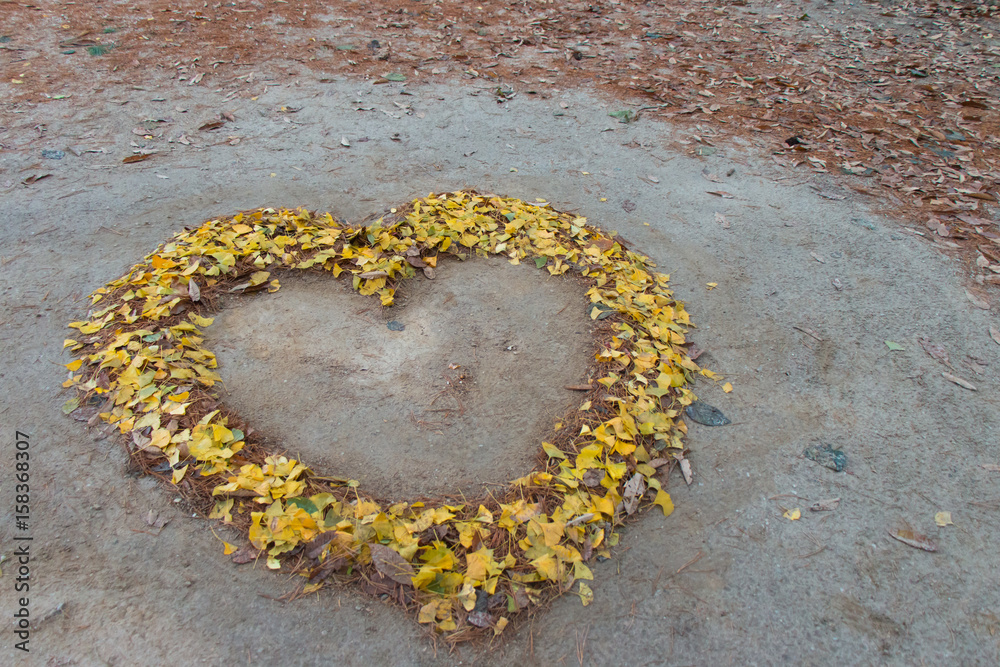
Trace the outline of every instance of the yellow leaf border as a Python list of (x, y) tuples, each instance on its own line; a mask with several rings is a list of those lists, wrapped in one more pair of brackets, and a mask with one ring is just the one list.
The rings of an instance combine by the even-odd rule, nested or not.
[[(80, 409), (96, 409), (99, 418), (119, 429), (136, 464), (168, 480), (211, 517), (242, 530), (271, 570), (284, 566), (309, 578), (304, 594), (318, 590), (325, 582), (354, 578), (375, 592), (386, 592), (452, 641), (492, 636), (550, 596), (569, 592), (575, 581), (586, 605), (593, 576), (586, 563), (618, 542), (617, 528), (637, 505), (623, 502), (627, 482), (668, 513), (673, 505), (659, 480), (683, 455), (685, 426), (678, 416), (695, 398), (688, 387), (693, 374), (704, 372), (687, 356), (685, 335), (691, 320), (668, 288), (669, 276), (654, 272), (650, 260), (627, 249), (623, 241), (587, 224), (586, 219), (516, 199), (463, 191), (418, 199), (366, 225), (348, 226), (323, 213), (267, 208), (212, 220), (177, 235), (116, 280), (93, 293), (87, 319), (69, 324), (80, 334), (64, 343), (75, 355), (65, 386), (78, 390)], [(397, 285), (425, 267), (438, 267), (441, 254), (505, 255), (514, 265), (527, 257), (551, 275), (575, 274), (585, 282), (597, 331), (593, 389), (542, 446), (536, 468), (500, 492), (458, 505), (424, 502), (385, 504), (362, 492), (357, 482), (317, 475), (304, 464), (258, 444), (241, 417), (217, 403), (211, 389), (220, 379), (214, 354), (203, 347), (203, 331), (221, 293), (278, 289), (274, 270), (324, 270), (351, 280), (354, 288), (391, 306)], [(387, 544), (401, 558), (373, 558), (370, 545)]]

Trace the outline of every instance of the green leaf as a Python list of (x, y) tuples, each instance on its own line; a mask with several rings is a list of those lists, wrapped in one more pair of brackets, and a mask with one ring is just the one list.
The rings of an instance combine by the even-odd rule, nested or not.
[(566, 457), (565, 453), (564, 453), (552, 444), (547, 442), (543, 442), (542, 447), (546, 455), (550, 458), (561, 459), (565, 459)]
[(79, 398), (75, 397), (68, 400), (62, 407), (62, 412), (67, 415), (71, 413), (78, 408), (80, 403)]
[(535, 260), (534, 259), (537, 268), (541, 268), (545, 266), (547, 262), (547, 258), (545, 257), (536, 257)]
[(630, 123), (634, 121), (638, 118), (638, 113), (632, 110), (627, 109), (611, 112), (607, 115), (618, 119), (622, 123)]
[(895, 351), (901, 351), (907, 349), (900, 344), (886, 339), (885, 344), (890, 350)]
[(300, 508), (311, 514), (319, 511), (315, 504), (310, 499), (302, 497), (296, 497), (288, 499), (287, 504), (290, 506), (295, 506)]
[(402, 82), (406, 80), (406, 78), (404, 75), (397, 73), (389, 73), (383, 77), (389, 81), (398, 82)]

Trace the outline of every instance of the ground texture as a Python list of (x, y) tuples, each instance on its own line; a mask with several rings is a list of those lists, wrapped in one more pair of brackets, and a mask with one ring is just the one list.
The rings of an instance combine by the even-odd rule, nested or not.
[[(875, 4), (539, 3), (361, 3), (91, 4), (1, 3), (0, 183), (6, 213), (0, 250), (2, 481), (4, 503), (13, 503), (15, 430), (32, 442), (32, 654), (23, 655), (9, 629), (0, 640), (5, 664), (135, 664), (995, 664), (1000, 658), (1000, 455), (995, 293), (997, 154), (996, 20), (990, 4)], [(84, 297), (183, 227), (254, 206), (283, 205), (333, 211), (352, 222), (418, 196), (467, 187), (546, 202), (614, 231), (657, 263), (693, 316), (700, 363), (724, 375), (734, 391), (703, 381), (694, 389), (734, 422), (723, 427), (690, 426), (693, 484), (672, 476), (673, 516), (648, 515), (627, 527), (612, 560), (595, 564), (594, 603), (570, 595), (489, 646), (436, 646), (410, 616), (348, 587), (282, 604), (298, 581), (226, 559), (212, 527), (153, 479), (133, 476), (119, 444), (61, 414), (65, 325), (86, 312)], [(513, 268), (472, 261), (443, 268), (432, 290), (417, 282), (395, 310), (372, 309), (334, 283), (302, 279), (249, 305), (234, 297), (213, 329), (228, 398), (244, 412), (260, 406), (260, 428), (289, 447), (353, 465), (359, 478), (391, 493), (418, 491), (411, 461), (430, 460), (427, 493), (502, 480), (572, 397), (563, 387), (583, 379), (589, 334), (571, 284)], [(14, 609), (13, 519), (2, 523), (4, 609)], [(847, 468), (837, 473), (802, 455), (820, 443), (846, 452)], [(925, 534), (938, 551), (922, 551), (889, 537), (896, 529)], [(388, 319), (403, 322), (420, 351), (389, 337)], [(459, 378), (451, 364), (476, 370), (466, 394), (447, 390)], [(834, 511), (810, 512), (814, 502), (841, 498)], [(386, 357), (411, 364), (394, 378)], [(629, 124), (608, 113), (639, 111)], [(937, 526), (937, 513), (950, 512), (953, 525)]]

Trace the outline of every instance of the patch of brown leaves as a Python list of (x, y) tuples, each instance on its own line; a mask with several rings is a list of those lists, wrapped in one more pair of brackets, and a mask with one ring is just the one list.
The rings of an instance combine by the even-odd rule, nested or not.
[[(963, 2), (889, 1), (858, 7), (791, 2), (780, 6), (740, 0), (714, 4), (695, 0), (566, 2), (551, 0), (457, 2), (408, 0), (318, 2), (313, 0), (151, 1), (134, 5), (6, 0), (0, 20), (3, 77), (0, 90), (11, 104), (44, 103), (58, 95), (111, 83), (141, 85), (151, 68), (189, 85), (213, 86), (231, 97), (253, 97), (285, 77), (357, 76), (379, 84), (388, 74), (415, 83), (447, 77), (487, 82), (501, 104), (518, 95), (547, 95), (576, 86), (593, 85), (651, 115), (691, 122), (698, 143), (739, 135), (770, 147), (779, 165), (838, 175), (855, 191), (885, 200), (898, 216), (910, 219), (910, 228), (944, 250), (961, 250), (977, 263), (978, 282), (995, 284), (1000, 235), (997, 225), (1000, 131), (996, 62), (1000, 62), (1000, 8), (996, 0), (967, 0)], [(106, 54), (88, 55), (94, 46)]]

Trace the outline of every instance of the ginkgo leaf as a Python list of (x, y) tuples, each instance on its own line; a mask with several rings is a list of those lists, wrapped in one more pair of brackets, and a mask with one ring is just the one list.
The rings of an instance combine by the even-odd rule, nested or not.
[(562, 459), (566, 459), (566, 454), (550, 443), (546, 442), (543, 442), (542, 445), (543, 450), (549, 458)]
[(661, 489), (658, 491), (656, 496), (653, 501), (653, 504), (660, 506), (664, 516), (668, 516), (674, 511), (674, 505), (670, 496), (670, 495)]
[(583, 606), (588, 606), (593, 601), (594, 597), (593, 591), (589, 585), (581, 581), (579, 584), (579, 595)]

